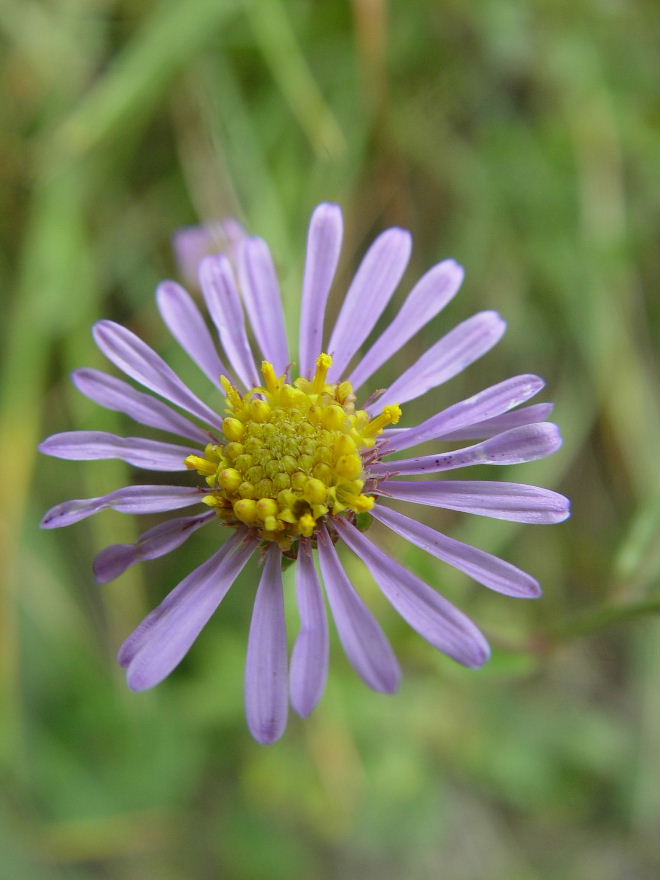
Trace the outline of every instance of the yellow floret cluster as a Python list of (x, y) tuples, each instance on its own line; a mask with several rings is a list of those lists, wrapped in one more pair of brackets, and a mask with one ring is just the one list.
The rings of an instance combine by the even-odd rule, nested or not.
[(223, 422), (226, 444), (208, 444), (203, 456), (191, 455), (184, 462), (205, 478), (211, 492), (203, 499), (226, 522), (237, 521), (257, 529), (262, 540), (277, 541), (285, 551), (301, 535), (311, 537), (322, 517), (349, 511), (362, 514), (373, 507), (374, 497), (363, 493), (365, 477), (361, 452), (373, 448), (377, 437), (387, 425), (398, 423), (401, 412), (399, 406), (389, 406), (373, 420), (365, 410), (355, 410), (353, 389), (350, 383), (328, 384), (326, 378), (333, 359), (328, 354), (320, 354), (313, 380), (299, 378), (289, 385), (285, 376), (277, 377), (272, 364), (266, 361), (262, 363), (263, 384), (242, 395), (224, 375), (221, 380), (227, 395), (227, 415)]

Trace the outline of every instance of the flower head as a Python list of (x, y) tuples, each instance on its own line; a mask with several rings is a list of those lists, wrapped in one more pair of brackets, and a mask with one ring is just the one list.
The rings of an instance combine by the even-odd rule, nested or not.
[(355, 397), (350, 382), (327, 384), (327, 373), (333, 362), (331, 356), (323, 353), (317, 358), (315, 375), (311, 380), (301, 377), (290, 385), (285, 376), (277, 377), (272, 364), (265, 360), (262, 365), (264, 383), (243, 395), (224, 375), (220, 378), (227, 396), (227, 416), (223, 422), (224, 444), (208, 443), (203, 456), (189, 455), (185, 463), (206, 479), (211, 492), (203, 499), (226, 521), (243, 523), (255, 529), (261, 541), (276, 541), (282, 551), (290, 551), (300, 537), (312, 537), (325, 518), (349, 512), (365, 513), (374, 507), (374, 497), (363, 492), (369, 477), (367, 450), (374, 450), (376, 439), (387, 425), (398, 422), (401, 412), (398, 406), (387, 406), (381, 414), (372, 419), (365, 410), (355, 410)]
[[(382, 393), (359, 405), (366, 381), (448, 303), (461, 285), (463, 270), (451, 259), (434, 266), (413, 288), (394, 320), (361, 358), (356, 358), (398, 285), (410, 256), (410, 234), (397, 228), (382, 233), (368, 250), (349, 288), (330, 338), (324, 345), (324, 312), (340, 254), (343, 221), (339, 207), (325, 203), (316, 208), (310, 224), (301, 309), (297, 376), (287, 342), (278, 281), (267, 244), (232, 225), (231, 253), (204, 257), (199, 270), (199, 284), (230, 368), (221, 361), (215, 341), (191, 296), (175, 282), (163, 282), (157, 292), (158, 307), (171, 333), (215, 385), (217, 405), (205, 405), (152, 349), (130, 331), (108, 320), (93, 328), (98, 347), (123, 372), (157, 397), (98, 370), (80, 369), (72, 375), (78, 390), (101, 405), (124, 413), (141, 424), (179, 436), (180, 443), (86, 431), (55, 434), (41, 443), (42, 452), (69, 460), (119, 458), (147, 471), (191, 471), (195, 478), (176, 485), (131, 485), (101, 497), (64, 502), (46, 513), (43, 528), (66, 526), (106, 508), (133, 513), (154, 513), (201, 505), (200, 513), (168, 519), (144, 533), (135, 544), (108, 546), (95, 559), (96, 580), (109, 582), (135, 563), (170, 553), (202, 526), (218, 527), (219, 550), (183, 580), (138, 627), (118, 652), (130, 686), (137, 691), (157, 685), (177, 666), (248, 561), (255, 553), (263, 564), (249, 631), (245, 684), (246, 713), (251, 733), (262, 743), (275, 742), (285, 730), (289, 698), (298, 713), (308, 715), (322, 696), (327, 676), (329, 649), (328, 625), (315, 554), (340, 640), (357, 673), (375, 690), (392, 693), (399, 686), (400, 666), (384, 633), (344, 571), (336, 546), (340, 540), (361, 559), (398, 613), (432, 645), (466, 666), (479, 667), (489, 658), (486, 638), (462, 612), (373, 543), (363, 530), (370, 517), (498, 593), (527, 598), (541, 594), (537, 580), (503, 560), (451, 538), (387, 506), (392, 499), (521, 522), (555, 523), (569, 516), (568, 500), (553, 491), (511, 482), (399, 479), (481, 464), (497, 465), (530, 461), (553, 453), (562, 443), (557, 427), (548, 421), (550, 403), (520, 407), (545, 385), (537, 376), (523, 375), (495, 384), (416, 425), (408, 403), (456, 375), (498, 343), (506, 327), (497, 312), (483, 311), (449, 331)], [(289, 665), (281, 568), (284, 559), (296, 560), (296, 588), (301, 624)], [(426, 456), (393, 460), (390, 456), (428, 441), (443, 443), (470, 440), (479, 442)], [(259, 369), (248, 337), (245, 312), (263, 359)], [(402, 417), (413, 426), (395, 428)]]

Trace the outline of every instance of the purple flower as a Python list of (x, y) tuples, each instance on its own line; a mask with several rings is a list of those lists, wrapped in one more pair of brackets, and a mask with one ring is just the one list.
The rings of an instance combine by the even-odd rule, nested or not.
[[(504, 334), (505, 323), (495, 311), (480, 312), (449, 331), (383, 392), (359, 408), (355, 398), (370, 377), (452, 299), (462, 282), (463, 269), (451, 259), (434, 266), (414, 286), (394, 320), (362, 357), (356, 357), (390, 300), (406, 268), (412, 247), (409, 233), (396, 227), (383, 232), (370, 247), (355, 275), (328, 341), (324, 331), (325, 308), (340, 254), (343, 218), (337, 205), (320, 204), (311, 218), (303, 286), (298, 353), (299, 377), (294, 380), (277, 277), (268, 245), (261, 239), (235, 234), (231, 257), (219, 254), (202, 259), (198, 280), (228, 364), (222, 362), (215, 342), (191, 296), (180, 285), (168, 280), (157, 288), (158, 308), (171, 333), (216, 387), (217, 409), (205, 405), (151, 348), (128, 330), (106, 319), (93, 328), (98, 347), (123, 373), (156, 395), (146, 394), (124, 381), (93, 369), (75, 370), (72, 381), (83, 394), (105, 407), (125, 413), (138, 423), (178, 436), (179, 443), (89, 431), (54, 434), (40, 445), (44, 453), (73, 460), (119, 458), (145, 470), (195, 472), (187, 485), (132, 485), (98, 498), (67, 501), (47, 512), (42, 527), (67, 526), (106, 508), (133, 513), (156, 513), (199, 505), (203, 512), (172, 518), (146, 531), (134, 545), (115, 545), (100, 552), (93, 565), (98, 582), (110, 581), (135, 562), (162, 556), (184, 543), (195, 530), (207, 525), (232, 534), (209, 559), (187, 576), (137, 628), (118, 652), (131, 688), (141, 690), (157, 685), (178, 665), (249, 559), (257, 552), (263, 564), (249, 632), (245, 682), (246, 713), (252, 735), (262, 743), (273, 743), (285, 730), (289, 698), (297, 713), (308, 716), (321, 697), (327, 678), (329, 647), (328, 625), (315, 552), (339, 638), (355, 670), (375, 690), (390, 693), (398, 688), (401, 671), (388, 639), (346, 574), (335, 546), (341, 540), (361, 559), (398, 613), (435, 647), (468, 667), (480, 667), (490, 656), (485, 637), (463, 613), (373, 543), (364, 533), (370, 517), (494, 591), (527, 599), (541, 594), (537, 580), (509, 563), (449, 537), (389, 507), (388, 498), (519, 522), (557, 523), (569, 516), (568, 499), (550, 490), (510, 482), (407, 478), (480, 464), (500, 465), (530, 461), (552, 454), (562, 443), (557, 426), (547, 421), (552, 404), (522, 406), (545, 386), (535, 375), (520, 375), (489, 387), (417, 424), (396, 429), (404, 405), (453, 377), (492, 348)], [(301, 624), (289, 666), (281, 573), (283, 560), (297, 560), (296, 588)], [(389, 456), (428, 441), (438, 442), (437, 454), (393, 460)], [(259, 369), (248, 336), (245, 311), (263, 359)], [(445, 441), (480, 441), (442, 452)]]

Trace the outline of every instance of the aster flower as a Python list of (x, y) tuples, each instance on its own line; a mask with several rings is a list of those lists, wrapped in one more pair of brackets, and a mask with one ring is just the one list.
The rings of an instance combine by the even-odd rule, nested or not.
[[(530, 461), (552, 454), (562, 443), (557, 427), (548, 421), (550, 403), (521, 407), (545, 386), (538, 376), (522, 375), (497, 383), (417, 424), (408, 403), (452, 378), (491, 349), (504, 334), (505, 323), (495, 311), (483, 311), (450, 330), (378, 396), (363, 390), (375, 372), (450, 301), (461, 285), (464, 270), (451, 259), (434, 266), (413, 287), (395, 318), (363, 356), (357, 357), (401, 280), (411, 253), (411, 237), (404, 229), (388, 229), (375, 240), (360, 264), (327, 342), (323, 318), (342, 243), (342, 215), (337, 205), (320, 204), (311, 218), (302, 296), (297, 378), (290, 376), (296, 355), (288, 346), (277, 274), (266, 242), (233, 231), (232, 258), (220, 253), (202, 259), (198, 282), (227, 361), (226, 366), (201, 314), (187, 290), (169, 280), (158, 286), (157, 305), (170, 332), (215, 386), (214, 408), (199, 399), (157, 353), (127, 329), (104, 319), (93, 327), (98, 347), (116, 367), (156, 396), (96, 369), (75, 370), (73, 383), (85, 396), (146, 426), (179, 436), (179, 443), (91, 431), (66, 432), (48, 437), (39, 448), (48, 455), (75, 460), (118, 458), (146, 471), (192, 471), (192, 479), (171, 485), (130, 485), (101, 497), (67, 501), (48, 511), (41, 524), (45, 528), (65, 527), (107, 508), (129, 513), (159, 513), (200, 505), (201, 513), (168, 519), (145, 532), (135, 544), (108, 546), (94, 561), (96, 580), (107, 583), (138, 561), (159, 557), (180, 546), (203, 525), (215, 529), (220, 548), (189, 574), (135, 630), (118, 652), (131, 689), (142, 690), (158, 684), (177, 666), (253, 554), (263, 563), (249, 630), (245, 678), (246, 715), (252, 735), (263, 744), (276, 741), (285, 730), (289, 699), (297, 712), (306, 717), (321, 698), (327, 677), (329, 650), (328, 623), (315, 554), (340, 642), (359, 675), (375, 690), (390, 693), (399, 688), (400, 668), (386, 635), (346, 574), (335, 545), (342, 542), (360, 558), (397, 612), (433, 646), (468, 667), (480, 667), (489, 657), (488, 641), (472, 622), (440, 594), (378, 547), (364, 532), (371, 518), (494, 591), (525, 599), (541, 594), (535, 578), (493, 555), (460, 542), (388, 506), (389, 499), (519, 522), (556, 523), (568, 517), (568, 500), (551, 490), (510, 482), (410, 478), (481, 464), (500, 465)], [(283, 560), (296, 560), (296, 590), (301, 623), (289, 666), (282, 577)], [(392, 460), (391, 455), (429, 441), (438, 442), (436, 454)], [(245, 312), (262, 358), (259, 370), (248, 334)], [(443, 452), (440, 444), (477, 440)], [(409, 427), (398, 427), (404, 409)]]

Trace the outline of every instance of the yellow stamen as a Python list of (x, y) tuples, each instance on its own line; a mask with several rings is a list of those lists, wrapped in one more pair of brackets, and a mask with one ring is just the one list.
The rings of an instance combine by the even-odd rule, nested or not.
[(217, 462), (210, 461), (197, 455), (188, 455), (184, 461), (184, 463), (188, 469), (197, 470), (202, 475), (210, 475), (215, 474), (217, 467)]
[(263, 423), (267, 421), (271, 411), (271, 408), (267, 401), (258, 398), (252, 400), (250, 403), (250, 416), (252, 420), (258, 423)]
[(401, 407), (397, 404), (391, 405), (385, 407), (382, 413), (369, 422), (367, 426), (363, 429), (364, 436), (375, 436), (379, 433), (386, 427), (391, 424), (397, 424), (401, 416)]
[(240, 520), (249, 525), (255, 523), (257, 519), (256, 501), (249, 499), (242, 499), (233, 504), (235, 514)]
[(336, 390), (335, 395), (338, 401), (343, 405), (350, 398), (354, 398), (353, 389), (351, 383), (346, 381), (339, 384)]
[(263, 361), (262, 364), (261, 369), (265, 382), (267, 390), (275, 394), (279, 389), (279, 385), (273, 364), (268, 361)]
[(229, 441), (240, 441), (244, 434), (245, 430), (244, 424), (238, 419), (232, 417), (228, 417), (223, 420), (223, 432)]
[(224, 447), (224, 453), (227, 458), (234, 460), (244, 452), (244, 448), (242, 444), (237, 442), (231, 442)]
[(328, 372), (333, 362), (332, 357), (326, 353), (322, 353), (318, 358), (316, 362), (316, 372), (312, 384), (312, 391), (317, 394), (323, 393), (325, 386)]
[(235, 491), (243, 481), (241, 473), (234, 468), (226, 468), (219, 473), (218, 478), (220, 485), (229, 492)]
[(278, 512), (278, 506), (276, 500), (269, 498), (261, 498), (256, 504), (256, 512), (258, 517), (264, 521), (270, 517), (274, 517)]
[(335, 466), (335, 470), (344, 477), (350, 480), (356, 479), (362, 473), (362, 461), (357, 453), (353, 455), (343, 455), (338, 458)]
[(323, 353), (317, 358), (314, 379), (299, 378), (293, 384), (276, 375), (273, 363), (262, 362), (264, 385), (252, 389), (243, 395), (223, 376), (221, 382), (227, 396), (226, 417), (223, 421), (225, 445), (207, 444), (203, 455), (190, 455), (185, 460), (186, 467), (196, 470), (209, 486), (210, 492), (203, 499), (223, 521), (237, 520), (256, 530), (261, 540), (276, 541), (286, 551), (299, 536), (312, 537), (320, 520), (327, 517), (368, 512), (375, 503), (374, 497), (363, 492), (366, 480), (362, 454), (375, 446), (378, 436), (386, 426), (399, 422), (401, 411), (398, 405), (386, 406), (381, 414), (371, 420), (367, 411), (355, 409), (355, 396), (350, 382), (328, 384), (328, 372), (333, 363), (331, 355)]
[(323, 417), (323, 424), (328, 430), (335, 431), (342, 431), (346, 421), (346, 414), (343, 408), (338, 405), (331, 405), (325, 409)]
[(311, 478), (305, 481), (304, 496), (306, 500), (313, 504), (322, 504), (325, 500), (327, 496), (327, 487), (323, 482), (316, 478)]
[(230, 407), (235, 410), (239, 409), (242, 401), (240, 393), (237, 389), (232, 386), (230, 381), (226, 376), (222, 375), (220, 379), (221, 384), (227, 396), (227, 401)]

